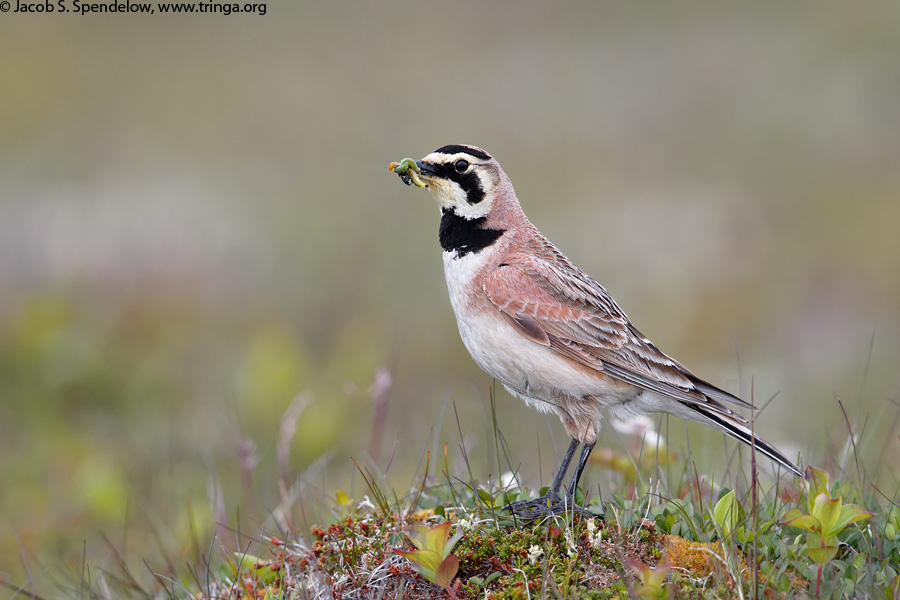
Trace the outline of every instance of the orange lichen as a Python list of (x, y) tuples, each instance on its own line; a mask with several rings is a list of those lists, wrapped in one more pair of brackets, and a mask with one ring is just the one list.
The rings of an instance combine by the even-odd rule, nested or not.
[(663, 559), (674, 567), (684, 569), (700, 577), (719, 571), (716, 565), (722, 564), (714, 555), (724, 560), (721, 543), (706, 543), (692, 542), (673, 535), (666, 535), (663, 539)]
[[(712, 543), (691, 542), (675, 535), (665, 535), (663, 539), (663, 560), (671, 564), (673, 568), (679, 568), (687, 571), (697, 578), (702, 578), (712, 573), (725, 574), (725, 552), (720, 542)], [(799, 589), (807, 587), (810, 582), (796, 573), (789, 573), (792, 589)], [(752, 573), (748, 567), (747, 557), (740, 555), (740, 568), (744, 582), (749, 583), (752, 577)], [(757, 581), (764, 586), (767, 581), (766, 575), (757, 572)]]
[(431, 517), (435, 514), (433, 509), (422, 509), (409, 514), (406, 520), (411, 523), (420, 523), (425, 521)]

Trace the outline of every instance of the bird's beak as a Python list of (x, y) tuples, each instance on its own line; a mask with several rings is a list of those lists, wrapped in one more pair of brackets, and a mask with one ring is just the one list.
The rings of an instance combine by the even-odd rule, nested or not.
[(427, 178), (435, 177), (436, 173), (432, 166), (422, 160), (414, 161), (420, 172), (420, 176)]

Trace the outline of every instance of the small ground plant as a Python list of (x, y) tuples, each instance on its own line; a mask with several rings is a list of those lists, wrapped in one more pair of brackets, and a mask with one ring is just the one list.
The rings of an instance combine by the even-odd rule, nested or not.
[[(870, 598), (892, 600), (900, 599), (900, 483), (888, 493), (872, 485), (831, 479), (825, 471), (809, 466), (804, 479), (779, 480), (762, 487), (756, 476), (729, 475), (730, 488), (712, 484), (697, 475), (665, 487), (649, 476), (661, 472), (644, 461), (634, 461), (622, 478), (621, 494), (591, 501), (578, 489), (574, 498), (590, 512), (558, 515), (524, 523), (503, 510), (509, 503), (545, 493), (518, 486), (513, 472), (502, 476), (503, 484), (476, 481), (466, 461), (467, 481), (452, 476), (445, 448), (442, 474), (434, 476), (425, 458), (425, 474), (401, 497), (366, 468), (358, 468), (367, 488), (361, 498), (337, 490), (317, 524), (301, 528), (280, 526), (277, 534), (262, 534), (250, 539), (236, 532), (243, 549), (235, 553), (213, 538), (202, 564), (160, 567), (146, 564), (158, 587), (142, 585), (124, 557), (113, 554), (118, 570), (95, 571), (93, 581), (75, 581), (65, 587), (70, 597), (219, 600), (484, 599), (488, 600), (729, 598)], [(0, 578), (0, 586), (12, 589), (13, 598), (43, 598)]]
[[(827, 598), (862, 596), (891, 599), (898, 593), (900, 554), (899, 510), (892, 503), (883, 516), (840, 502), (841, 493), (829, 491), (823, 471), (809, 469), (810, 499), (804, 503), (810, 514), (802, 515), (796, 505), (802, 500), (799, 488), (783, 487), (780, 494), (763, 494), (754, 506), (749, 495), (722, 488), (712, 506), (687, 497), (670, 499), (650, 493), (634, 498), (614, 497), (603, 506), (591, 504), (598, 516), (562, 515), (532, 523), (517, 522), (500, 510), (504, 502), (529, 494), (528, 490), (439, 482), (427, 476), (408, 497), (398, 499), (388, 508), (351, 509), (353, 501), (338, 506), (333, 524), (312, 529), (310, 538), (272, 544), (276, 559), (260, 566), (255, 558), (241, 570), (242, 584), (227, 581), (233, 594), (217, 598), (486, 598), (497, 600), (548, 598), (784, 598), (813, 596)], [(796, 527), (819, 527), (828, 560), (821, 564), (816, 538), (795, 535)], [(370, 493), (387, 498), (380, 489)]]
[(828, 473), (810, 466), (806, 471), (805, 478), (808, 483), (807, 514), (803, 514), (799, 509), (790, 509), (780, 524), (798, 528), (806, 531), (807, 552), (812, 560), (817, 566), (815, 595), (819, 595), (823, 568), (837, 556), (840, 544), (839, 537), (851, 524), (869, 519), (874, 515), (854, 504), (843, 504), (840, 492), (830, 493), (828, 487)]

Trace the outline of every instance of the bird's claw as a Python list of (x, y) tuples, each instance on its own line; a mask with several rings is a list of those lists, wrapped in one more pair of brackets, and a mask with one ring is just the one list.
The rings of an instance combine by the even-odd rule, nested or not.
[(389, 170), (398, 174), (403, 182), (407, 185), (414, 184), (418, 187), (424, 188), (427, 185), (419, 178), (420, 169), (413, 158), (405, 158), (399, 162), (391, 162), (389, 165)]
[(508, 505), (503, 509), (513, 516), (530, 522), (539, 518), (562, 514), (573, 513), (588, 517), (603, 519), (603, 515), (594, 513), (576, 504), (573, 497), (569, 495), (561, 497), (557, 494), (550, 493), (535, 499), (518, 501)]

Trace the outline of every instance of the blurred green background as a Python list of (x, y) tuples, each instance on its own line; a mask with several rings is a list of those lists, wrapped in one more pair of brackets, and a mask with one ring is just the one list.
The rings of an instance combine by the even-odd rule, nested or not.
[[(268, 3), (266, 15), (119, 15), (0, 14), (0, 571), (15, 583), (56, 581), (88, 564), (110, 564), (110, 546), (155, 563), (172, 558), (220, 519), (256, 532), (281, 499), (276, 451), (283, 413), (298, 394), (308, 401), (291, 444), (289, 480), (307, 505), (325, 504), (339, 487), (358, 499), (367, 492), (350, 459), (387, 472), (385, 482), (400, 495), (409, 488), (424, 451), (465, 443), (480, 477), (497, 476), (490, 422), (490, 379), (475, 366), (459, 341), (442, 274), (435, 205), (427, 192), (404, 187), (386, 164), (455, 142), (481, 145), (502, 162), (531, 220), (581, 267), (605, 285), (646, 335), (702, 376), (760, 404), (780, 391), (756, 427), (790, 455), (840, 470), (848, 433), (836, 397), (858, 428), (865, 467), (891, 491), (900, 471), (897, 413), (900, 355), (900, 8), (897, 2), (624, 2), (412, 3), (379, 1)], [(566, 438), (560, 425), (498, 392), (496, 418), (526, 483), (546, 482)], [(691, 426), (691, 449), (700, 469), (721, 474), (722, 435)], [(380, 368), (392, 376), (383, 427), (373, 426), (373, 381)], [(684, 456), (683, 426), (672, 420), (669, 445)], [(585, 478), (602, 482), (602, 469), (592, 468)], [(622, 448), (609, 430), (601, 443)]]

